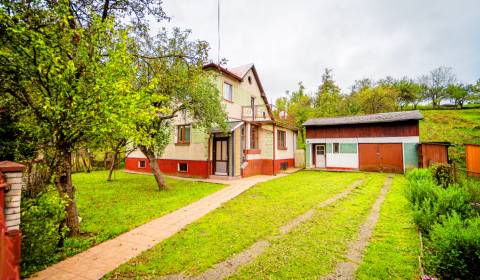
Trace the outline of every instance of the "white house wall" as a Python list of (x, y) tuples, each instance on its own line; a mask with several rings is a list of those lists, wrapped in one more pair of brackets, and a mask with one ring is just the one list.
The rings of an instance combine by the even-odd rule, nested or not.
[(358, 146), (357, 148), (357, 153), (326, 153), (326, 166), (329, 167), (347, 168), (358, 169), (359, 167), (358, 150)]
[(286, 144), (287, 150), (278, 149), (278, 135), (279, 134), (275, 133), (275, 159), (292, 159), (295, 157), (296, 141), (296, 133), (291, 130), (281, 128), (277, 127), (276, 130), (281, 130), (286, 132)]

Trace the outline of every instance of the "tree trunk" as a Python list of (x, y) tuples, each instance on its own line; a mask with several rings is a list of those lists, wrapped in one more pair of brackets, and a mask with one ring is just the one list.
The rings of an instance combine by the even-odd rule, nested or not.
[(112, 179), (112, 175), (114, 170), (117, 157), (118, 151), (114, 151), (113, 156), (109, 169), (109, 174), (107, 180), (107, 181), (111, 181)]
[(160, 169), (158, 165), (158, 161), (156, 160), (154, 151), (142, 145), (139, 147), (142, 152), (147, 158), (149, 161), (151, 172), (154, 176), (156, 180), (159, 190), (164, 190), (168, 188), (162, 174), (161, 175)]
[(71, 152), (67, 149), (59, 151), (55, 168), (55, 184), (60, 195), (68, 198), (66, 209), (66, 216), (65, 223), (69, 229), (69, 235), (72, 236), (78, 235), (80, 231), (79, 227), (79, 223), (78, 212), (75, 199), (75, 192), (74, 187), (72, 181), (72, 177)]

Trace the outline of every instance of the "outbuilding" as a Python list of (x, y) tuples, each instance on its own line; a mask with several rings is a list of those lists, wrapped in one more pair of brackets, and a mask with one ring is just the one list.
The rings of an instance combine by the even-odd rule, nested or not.
[(411, 111), (383, 113), (367, 115), (330, 118), (323, 118), (311, 119), (304, 123), (306, 130), (306, 169), (355, 170), (385, 172), (404, 173), (406, 169), (417, 167), (419, 162), (418, 147), (420, 142), (419, 135), (419, 122), (423, 117), (419, 110)]

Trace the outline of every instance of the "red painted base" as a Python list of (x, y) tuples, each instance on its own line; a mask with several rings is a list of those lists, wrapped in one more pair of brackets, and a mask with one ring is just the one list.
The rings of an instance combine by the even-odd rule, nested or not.
[[(180, 160), (164, 159), (159, 159), (158, 162), (161, 172), (168, 175), (202, 178), (208, 178), (212, 169), (210, 162), (206, 161)], [(294, 159), (280, 159), (275, 161), (266, 159), (261, 159), (257, 160), (249, 160), (247, 166), (243, 171), (243, 177), (247, 177), (257, 175), (273, 175), (280, 172), (283, 164), (290, 168), (294, 167)], [(138, 172), (151, 173), (150, 166), (148, 159), (143, 158), (127, 158), (125, 164), (126, 171), (127, 170)], [(179, 163), (186, 163), (188, 167), (186, 172), (179, 172), (178, 167)], [(145, 161), (145, 167), (140, 167), (140, 161)]]
[[(158, 162), (161, 172), (168, 175), (180, 176), (187, 177), (208, 178), (209, 169), (209, 165), (208, 161), (182, 160), (163, 159), (159, 159)], [(151, 172), (149, 163), (148, 159), (144, 158), (127, 158), (125, 164), (126, 170), (149, 173)], [(180, 172), (178, 166), (181, 163), (187, 163), (187, 172)], [(140, 161), (145, 161), (145, 168), (140, 167)]]
[(279, 159), (274, 161), (267, 159), (260, 159), (256, 160), (248, 160), (248, 165), (243, 171), (243, 177), (247, 177), (257, 175), (273, 175), (279, 173), (281, 170), (282, 164), (285, 164), (289, 168), (294, 167), (294, 159)]

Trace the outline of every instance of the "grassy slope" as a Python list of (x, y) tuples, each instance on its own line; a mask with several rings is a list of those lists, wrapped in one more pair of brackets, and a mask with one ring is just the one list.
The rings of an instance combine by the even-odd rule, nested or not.
[(342, 261), (346, 252), (348, 244), (357, 238), (360, 226), (365, 220), (369, 213), (374, 202), (378, 196), (385, 180), (385, 174), (369, 174), (366, 182), (346, 198), (330, 206), (318, 210), (313, 219), (301, 225), (282, 238), (273, 241), (273, 245), (254, 261), (243, 268), (231, 278), (238, 279), (316, 279), (320, 276), (333, 273), (337, 263)]
[(420, 123), (421, 137), (421, 141), (448, 141), (454, 143), (475, 143), (480, 144), (480, 108), (474, 108), (476, 109), (452, 110), (423, 110), (422, 113), (426, 119)]
[(162, 275), (181, 272), (192, 274), (201, 272), (215, 264), (244, 249), (260, 239), (278, 233), (278, 227), (297, 216), (329, 197), (340, 192), (356, 180), (365, 176), (360, 173), (340, 173), (310, 172), (306, 171), (297, 173), (257, 185), (246, 192), (188, 227), (183, 231), (158, 245), (138, 257), (123, 265), (106, 277), (125, 277)]
[(167, 178), (167, 183), (170, 188), (166, 191), (159, 191), (154, 180), (153, 176), (116, 172), (115, 181), (106, 182), (107, 174), (106, 170), (89, 173), (77, 173), (73, 175), (73, 181), (76, 188), (76, 195), (79, 214), (82, 219), (81, 227), (82, 237), (66, 239), (66, 255), (71, 255), (84, 250), (93, 245), (111, 238), (160, 216), (189, 204), (223, 187), (222, 185), (173, 179)]
[(371, 240), (364, 255), (363, 261), (357, 271), (357, 279), (418, 279), (418, 262), (417, 257), (419, 253), (419, 240), (415, 225), (412, 220), (411, 211), (410, 207), (402, 192), (406, 182), (404, 176), (396, 176), (392, 185), (392, 187), (381, 208), (380, 218), (377, 224)]
[[(422, 110), (425, 119), (420, 122), (420, 135), (421, 141), (446, 142), (450, 142), (456, 144), (472, 143), (476, 144), (480, 144), (480, 108), (474, 108), (476, 109), (453, 110)], [(449, 148), (450, 157), (463, 166), (465, 161), (464, 146), (454, 146)]]

